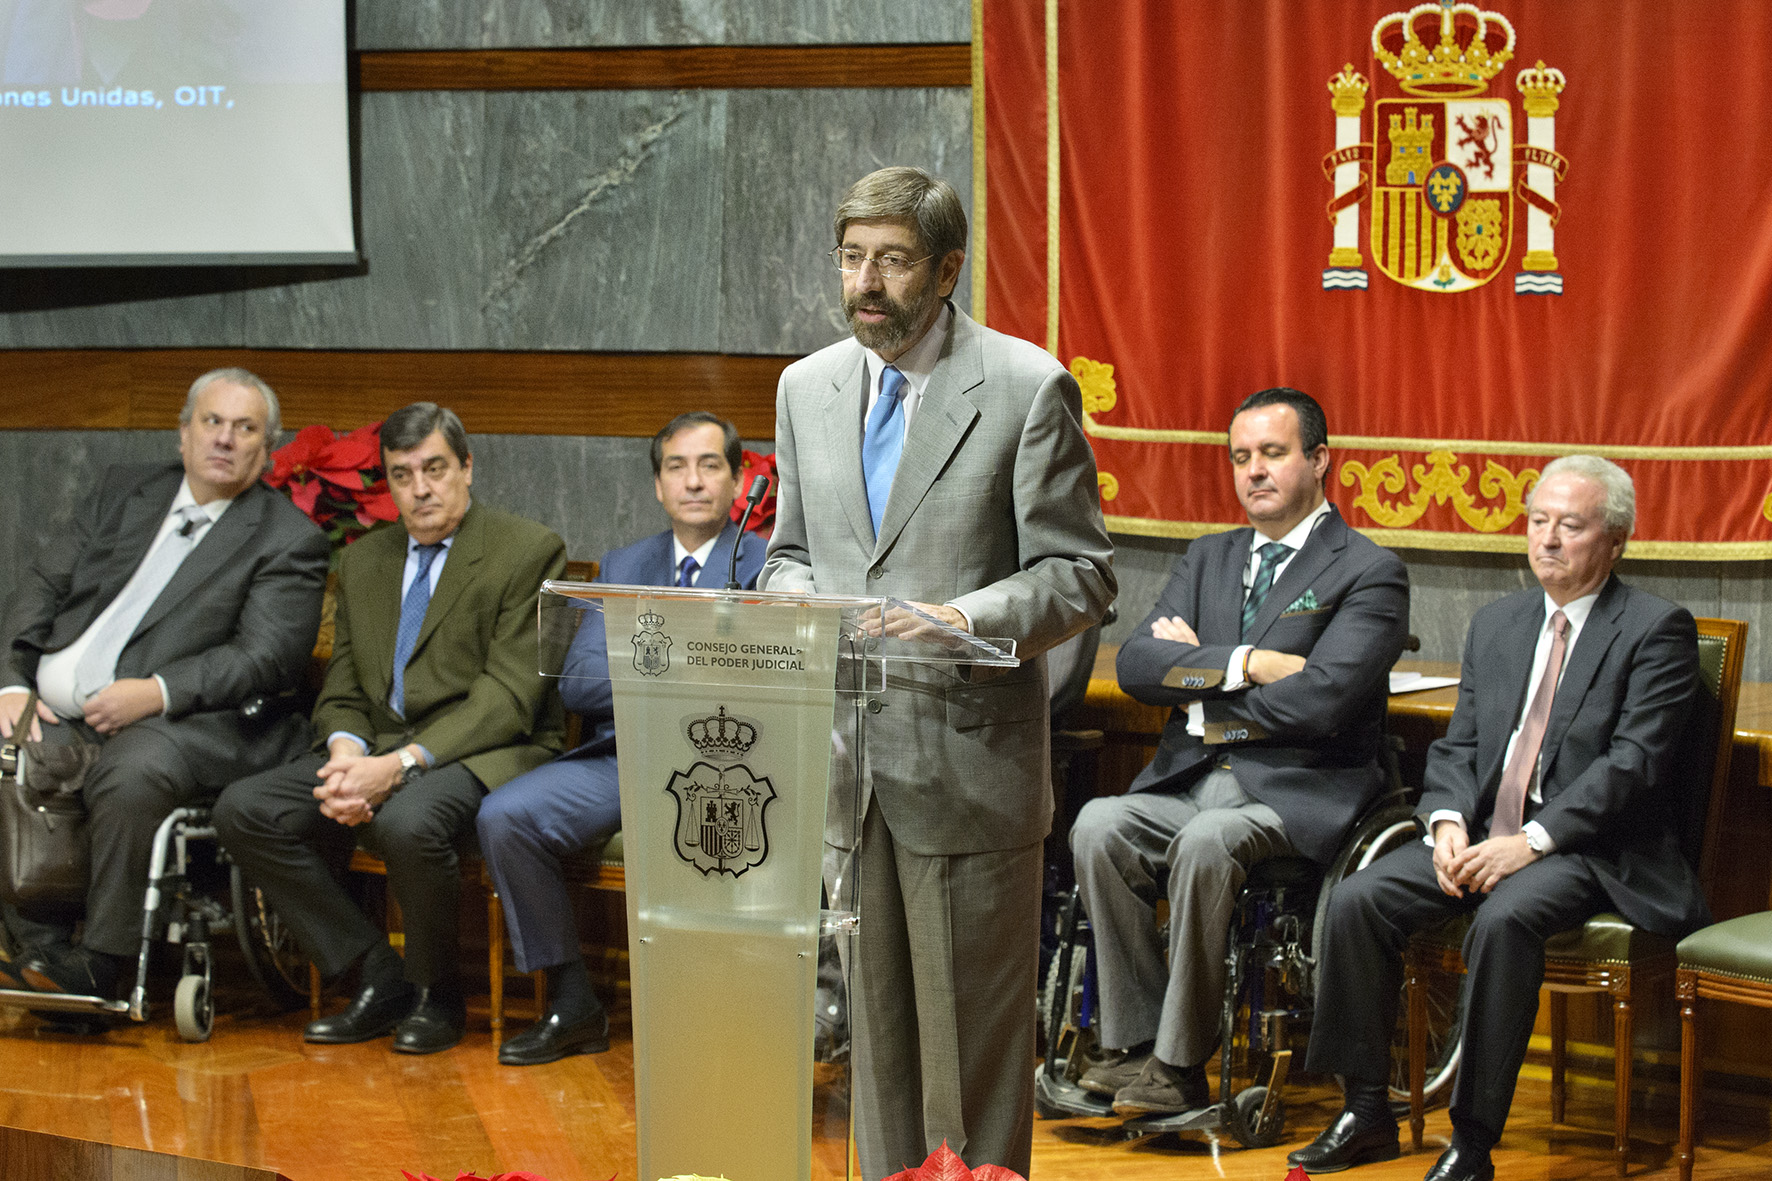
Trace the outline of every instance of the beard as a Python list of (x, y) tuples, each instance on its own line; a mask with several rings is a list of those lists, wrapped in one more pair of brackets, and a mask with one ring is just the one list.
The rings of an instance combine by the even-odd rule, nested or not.
[[(856, 340), (865, 347), (877, 352), (890, 353), (902, 349), (923, 326), (940, 297), (932, 283), (913, 292), (902, 302), (894, 300), (882, 290), (843, 297), (842, 306), (849, 326)], [(864, 309), (885, 313), (885, 320), (875, 323), (859, 320), (857, 313)]]

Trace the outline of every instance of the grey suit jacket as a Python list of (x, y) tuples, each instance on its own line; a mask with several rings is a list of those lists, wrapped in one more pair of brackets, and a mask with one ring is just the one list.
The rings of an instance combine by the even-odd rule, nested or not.
[[(1255, 531), (1247, 527), (1196, 539), (1176, 562), (1158, 602), (1120, 650), (1116, 670), (1123, 689), (1142, 702), (1177, 707), (1166, 724), (1154, 759), (1135, 779), (1130, 790), (1183, 790), (1225, 757), (1244, 792), (1278, 812), (1295, 849), (1320, 862), (1330, 861), (1356, 819), (1384, 787), (1378, 760), (1388, 693), (1388, 670), (1398, 657), (1408, 632), (1408, 582), (1401, 559), (1350, 529), (1333, 506), (1275, 583), (1246, 635), (1241, 635), (1243, 577)], [(1240, 643), (1307, 657), (1303, 671), (1274, 683), (1227, 693), (1221, 687), (1230, 655)], [(1202, 641), (1198, 647), (1157, 639), (1150, 631), (1155, 619), (1175, 616), (1187, 621)], [(1188, 734), (1186, 703), (1203, 700), (1208, 742)]]
[[(1542, 825), (1561, 854), (1583, 858), (1601, 881), (1618, 912), (1631, 922), (1657, 933), (1676, 937), (1711, 921), (1694, 873), (1679, 849), (1676, 792), (1682, 784), (1677, 772), (1688, 717), (1699, 682), (1695, 620), (1684, 608), (1612, 578), (1606, 583), (1565, 663), (1541, 748), (1540, 781), (1543, 806), (1527, 815)], [(1521, 714), (1536, 644), (1545, 619), (1543, 591), (1536, 586), (1487, 605), (1474, 616), (1465, 647), (1458, 700), (1447, 735), (1430, 747), (1421, 815), (1444, 809), (1460, 812), (1474, 841), (1488, 831), (1510, 736)]]
[[(123, 650), (116, 669), (118, 677), (162, 676), (170, 698), (166, 714), (135, 723), (164, 731), (185, 754), (199, 783), (218, 788), (237, 778), (290, 757), (306, 743), (305, 719), (285, 716), (263, 726), (241, 718), (237, 708), (247, 697), (303, 684), (317, 631), (330, 551), (327, 539), (287, 498), (260, 482), (243, 491), (180, 566)], [(4, 624), (9, 683), (34, 684), (39, 659), (74, 642), (121, 591), (147, 552), (184, 476), (180, 464), (120, 466), (108, 469), (66, 536), (50, 546), (22, 579)]]
[[(877, 540), (868, 510), (860, 454), (866, 391), (864, 350), (849, 338), (789, 366), (778, 389), (776, 442), (780, 483), (776, 523), (760, 588), (895, 597), (960, 606), (980, 636), (1014, 638), (1024, 664), (1000, 676), (968, 678), (938, 666), (893, 675), (866, 727), (867, 748), (890, 756), (870, 758), (863, 779), (899, 842), (916, 853), (939, 855), (1014, 848), (1040, 840), (1050, 828), (1051, 804), (1047, 691), (1042, 653), (1101, 617), (1115, 594), (1110, 544), (1101, 518), (1094, 458), (1081, 428), (1080, 392), (1074, 379), (1050, 355), (1026, 342), (984, 328), (956, 309), (947, 341), (912, 422)], [(834, 807), (830, 838), (841, 839), (846, 818)]]

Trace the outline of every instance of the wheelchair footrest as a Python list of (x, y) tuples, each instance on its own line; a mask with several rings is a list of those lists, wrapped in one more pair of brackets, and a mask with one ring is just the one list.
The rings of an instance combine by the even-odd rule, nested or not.
[(127, 1016), (130, 1010), (129, 1001), (113, 1000), (95, 995), (80, 995), (49, 993), (18, 989), (0, 989), (0, 1005), (49, 1012), (108, 1014)]
[(1036, 1110), (1047, 1118), (1066, 1116), (1089, 1118), (1113, 1117), (1112, 1099), (1088, 1091), (1064, 1078), (1051, 1076), (1042, 1069), (1036, 1077)]
[(1186, 1112), (1171, 1114), (1155, 1114), (1137, 1117), (1127, 1120), (1125, 1126), (1128, 1133), (1143, 1136), (1174, 1132), (1217, 1130), (1226, 1125), (1228, 1116), (1226, 1105), (1221, 1103)]

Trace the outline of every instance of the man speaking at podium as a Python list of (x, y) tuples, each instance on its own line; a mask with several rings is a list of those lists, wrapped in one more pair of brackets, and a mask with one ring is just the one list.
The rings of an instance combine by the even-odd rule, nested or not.
[[(614, 716), (602, 613), (589, 610), (572, 642), (558, 687), (565, 706), (584, 719), (580, 744), (559, 758), (514, 779), (483, 802), (477, 820), (479, 844), (502, 902), (519, 971), (546, 970), (549, 1006), (541, 1020), (499, 1047), (499, 1062), (506, 1065), (534, 1065), (608, 1048), (607, 1015), (593, 990), (579, 947), (578, 930), (560, 860), (606, 841), (621, 827)], [(741, 469), (742, 444), (735, 426), (709, 412), (693, 411), (677, 416), (654, 436), (651, 453), (657, 497), (672, 527), (602, 556), (596, 580), (614, 584), (724, 588), (736, 546), (736, 580), (746, 589), (754, 586), (763, 563), (765, 543), (756, 533), (741, 533), (730, 519)]]
[(932, 666), (891, 669), (885, 689), (868, 700), (866, 751), (891, 753), (865, 761), (860, 823), (834, 795), (827, 841), (860, 829), (860, 937), (853, 996), (856, 1126), (862, 1173), (871, 1181), (918, 1163), (945, 1140), (970, 1166), (994, 1162), (1026, 1175), (1031, 1154), (1034, 1012), (1042, 845), (1051, 817), (1048, 704), (1043, 652), (1099, 619), (1116, 592), (1091, 451), (1082, 431), (1079, 387), (1045, 351), (978, 325), (949, 302), (965, 257), (967, 220), (953, 187), (917, 168), (872, 172), (853, 186), (836, 211), (834, 260), (842, 276), (842, 305), (853, 335), (788, 367), (778, 389), (776, 442), (780, 484), (776, 526), (760, 586), (767, 590), (899, 597), (964, 632), (1015, 640), (1021, 667), (972, 675)]

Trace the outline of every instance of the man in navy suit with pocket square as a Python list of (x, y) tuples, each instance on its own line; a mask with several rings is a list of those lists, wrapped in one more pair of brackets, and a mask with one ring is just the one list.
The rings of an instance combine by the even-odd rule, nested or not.
[[(500, 1046), (499, 1062), (511, 1066), (551, 1062), (571, 1053), (607, 1050), (607, 1017), (589, 982), (561, 860), (607, 841), (620, 827), (614, 719), (602, 612), (588, 609), (566, 657), (558, 687), (566, 708), (583, 716), (581, 744), (556, 760), (523, 775), (486, 798), (476, 819), (482, 852), (502, 901), (519, 970), (547, 972), (549, 1009), (540, 1021)], [(736, 427), (713, 414), (697, 411), (678, 415), (654, 437), (651, 454), (656, 493), (672, 528), (603, 555), (596, 580), (614, 584), (724, 588), (733, 550), (737, 546), (736, 578), (744, 589), (753, 587), (764, 562), (765, 539), (751, 532), (740, 533), (728, 517), (737, 493), (742, 451)]]
[[(1254, 863), (1278, 855), (1300, 855), (1326, 865), (1384, 784), (1379, 762), (1389, 669), (1400, 653), (1408, 631), (1408, 583), (1401, 559), (1350, 529), (1322, 493), (1330, 462), (1324, 414), (1313, 398), (1296, 390), (1276, 387), (1247, 397), (1230, 420), (1229, 443), (1235, 488), (1251, 526), (1198, 538), (1177, 561), (1155, 606), (1119, 651), (1117, 670), (1122, 687), (1140, 701), (1174, 707), (1155, 756), (1123, 796), (1094, 799), (1081, 812), (1070, 836), (1082, 898), (1094, 931), (1101, 996), (1101, 1041), (1116, 1054), (1083, 1075), (1084, 1088), (1109, 1096), (1122, 1114), (1177, 1113), (1206, 1107), (1212, 1099), (1203, 1066), (1218, 1045), (1228, 923), (1238, 891)], [(1165, 891), (1170, 906), (1167, 964), (1154, 909)]]

